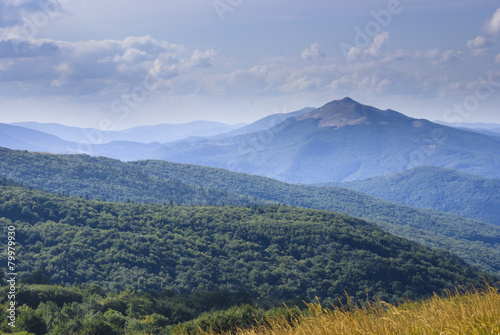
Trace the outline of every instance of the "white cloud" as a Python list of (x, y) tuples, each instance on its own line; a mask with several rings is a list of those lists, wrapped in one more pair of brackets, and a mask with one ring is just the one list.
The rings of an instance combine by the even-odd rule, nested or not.
[(471, 51), (473, 55), (478, 56), (482, 55), (486, 55), (487, 53), (491, 48), (494, 44), (494, 40), (481, 36), (477, 36), (477, 37), (473, 39), (468, 41), (466, 45)]
[(227, 74), (223, 73), (219, 73), (202, 78), (192, 78), (196, 81), (199, 81), (199, 85), (203, 92), (214, 93), (221, 95), (253, 95), (253, 94), (265, 91), (269, 88), (269, 84), (267, 81), (267, 76), (269, 73), (269, 67), (262, 65), (257, 65), (247, 70), (239, 69)]
[(216, 51), (212, 49), (209, 49), (204, 51), (196, 50), (194, 51), (189, 61), (189, 66), (196, 67), (211, 67), (217, 55)]
[(374, 41), (368, 49), (366, 50), (367, 54), (368, 54), (374, 57), (379, 57), (380, 55), (381, 50), (388, 44), (389, 40), (389, 32), (384, 32), (380, 34), (376, 36), (375, 35)]
[(122, 40), (96, 40), (72, 42), (36, 39), (32, 38), (20, 39), (0, 40), (0, 59), (9, 65), (0, 67), (0, 82), (23, 82), (32, 92), (23, 91), (18, 94), (80, 95), (91, 94), (99, 94), (102, 99), (107, 95), (111, 94), (115, 96), (143, 82), (145, 77), (153, 72), (156, 77), (161, 78), (165, 81), (176, 77), (181, 73), (185, 74), (191, 71), (196, 67), (206, 67), (211, 65), (217, 53), (213, 50), (200, 51), (196, 50), (191, 54), (187, 54), (184, 46), (169, 43), (155, 39), (149, 36), (141, 37), (128, 37)]
[(443, 66), (451, 64), (459, 61), (463, 59), (463, 55), (461, 51), (453, 50), (449, 50), (441, 52), (439, 49), (435, 48), (427, 51), (418, 51), (413, 55), (417, 58), (423, 58), (431, 60), (431, 64), (437, 66)]
[(494, 59), (497, 64), (500, 64), (500, 54), (499, 54), (497, 55), (496, 55), (495, 59)]
[(312, 44), (309, 48), (307, 48), (301, 53), (301, 57), (305, 60), (316, 60), (320, 58), (325, 58), (326, 54), (320, 50), (319, 43), (318, 44), (317, 42)]
[(448, 86), (449, 89), (452, 90), (458, 90), (462, 88), (462, 84), (460, 82), (456, 81), (457, 82), (450, 82)]
[(485, 30), (490, 33), (495, 35), (499, 33), (500, 33), (500, 8), (496, 10), (497, 11), (493, 14), (492, 18), (485, 23)]
[(381, 52), (388, 43), (389, 42), (390, 34), (389, 32), (382, 32), (382, 33), (374, 37), (373, 42), (366, 48), (357, 47), (353, 47), (349, 50), (348, 55), (350, 61), (360, 60), (365, 59), (370, 57), (373, 58), (378, 58), (381, 56)]
[(462, 59), (463, 59), (463, 55), (461, 51), (451, 50), (447, 50), (442, 53), (437, 59), (433, 59), (432, 64), (435, 65), (446, 65), (457, 62), (458, 61)]

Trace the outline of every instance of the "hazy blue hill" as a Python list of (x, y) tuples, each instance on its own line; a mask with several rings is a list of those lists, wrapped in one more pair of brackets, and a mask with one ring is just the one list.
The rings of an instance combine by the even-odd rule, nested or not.
[(19, 276), (41, 270), (53, 283), (86, 285), (93, 284), (113, 290), (157, 290), (171, 289), (183, 295), (198, 291), (222, 289), (231, 292), (245, 291), (256, 297), (265, 298), (278, 291), (281, 299), (296, 299), (300, 297), (336, 301), (347, 293), (356, 301), (365, 300), (367, 295), (387, 301), (398, 301), (425, 296), (461, 285), (481, 285), (481, 274), (467, 266), (463, 261), (444, 252), (432, 251), (407, 240), (392, 235), (371, 224), (359, 219), (324, 211), (280, 206), (224, 207), (196, 207), (114, 203), (58, 196), (26, 188), (0, 185), (0, 221), (4, 225), (16, 225), (16, 242), (22, 246), (15, 255), (23, 260), (18, 267)]
[(478, 130), (478, 129), (495, 131), (500, 130), (500, 124), (492, 123), (469, 123), (465, 122), (459, 123), (449, 123), (441, 121), (433, 121), (436, 123), (453, 127), (470, 129), (474, 130)]
[[(83, 147), (83, 151), (95, 156), (101, 155), (123, 160), (159, 159), (175, 162), (215, 167), (264, 176), (292, 183), (319, 183), (357, 180), (399, 172), (419, 166), (438, 166), (485, 177), (500, 179), (500, 138), (471, 131), (441, 125), (425, 120), (414, 119), (392, 110), (383, 110), (361, 104), (349, 98), (330, 102), (319, 109), (307, 109), (284, 115), (265, 118), (238, 131), (244, 133), (237, 135), (211, 136), (199, 138), (201, 131), (195, 131), (195, 137), (159, 145), (166, 137), (146, 145), (137, 141), (147, 141), (172, 134), (182, 126), (162, 125), (130, 129), (131, 134), (118, 133), (132, 139), (88, 146), (72, 143), (71, 148)], [(3, 136), (7, 147), (37, 151), (61, 152), (59, 147), (45, 143), (41, 137), (34, 147), (22, 141), (16, 142)], [(272, 126), (282, 116), (285, 120)]]
[(83, 128), (67, 126), (55, 123), (20, 122), (12, 124), (19, 126), (43, 132), (54, 135), (71, 142), (80, 142), (96, 144), (103, 144), (115, 141), (123, 141), (143, 143), (151, 143), (156, 142), (163, 143), (175, 141), (193, 136), (212, 136), (231, 131), (242, 125), (230, 125), (218, 122), (202, 121), (195, 121), (184, 124), (169, 124), (165, 123), (161, 124), (135, 127), (119, 131), (103, 131), (92, 128)]
[(180, 142), (167, 144), (153, 151), (150, 156), (157, 159), (216, 167), (265, 176), (289, 182), (306, 183), (313, 183), (356, 180), (374, 176), (398, 172), (417, 166), (426, 165), (446, 167), (491, 178), (500, 178), (500, 138), (493, 137), (436, 124), (426, 120), (417, 120), (391, 110), (384, 111), (357, 103), (350, 98), (331, 102), (322, 107), (296, 117), (288, 119), (267, 130), (223, 139), (206, 139), (195, 142)]
[[(114, 141), (109, 143), (99, 144), (95, 144), (96, 141), (100, 143), (105, 138), (106, 134), (90, 128), (85, 129), (73, 127), (68, 127), (57, 124), (35, 124), (43, 127), (34, 127), (50, 131), (51, 128), (55, 133), (66, 134), (66, 138), (82, 138), (81, 143), (67, 141), (51, 134), (23, 127), (4, 124), (0, 124), (0, 146), (11, 149), (58, 154), (68, 154), (83, 153), (95, 156), (101, 156), (125, 160), (132, 160), (148, 156), (148, 153), (161, 146), (159, 142), (153, 143), (144, 143), (125, 141)], [(85, 138), (85, 133), (89, 136)]]
[(421, 167), (391, 175), (371, 178), (363, 180), (343, 183), (339, 183), (338, 186), (349, 188), (390, 201), (417, 208), (430, 208), (446, 212), (454, 213), (469, 218), (500, 225), (500, 179), (489, 179), (452, 170), (435, 167)]
[(161, 143), (172, 142), (193, 136), (200, 137), (213, 136), (229, 132), (239, 127), (239, 125), (230, 125), (218, 122), (204, 121), (196, 121), (184, 124), (162, 124), (136, 127), (124, 130), (120, 132), (112, 140), (120, 140), (133, 141), (143, 143), (159, 142)]
[(148, 154), (161, 146), (161, 143), (156, 142), (150, 143), (144, 143), (125, 141), (113, 141), (113, 142), (97, 145), (83, 146), (82, 148), (89, 151), (85, 151), (84, 153), (94, 156), (102, 156), (115, 159), (119, 159), (123, 161), (137, 160), (143, 158), (148, 157)]
[(477, 130), (477, 132), (482, 133), (486, 135), (495, 136), (500, 136), (500, 128), (494, 128), (496, 129), (488, 130)]
[(5, 124), (0, 124), (0, 145), (7, 148), (18, 150), (45, 151), (55, 153), (72, 153), (76, 152), (76, 145), (70, 142), (63, 140), (59, 137), (34, 130), (22, 127)]
[(295, 185), (253, 175), (231, 172), (227, 170), (159, 161), (123, 162), (102, 157), (98, 158), (81, 155), (54, 156), (0, 149), (0, 177), (5, 177), (37, 188), (79, 196), (89, 196), (121, 201), (130, 200), (144, 202), (196, 204), (244, 204), (276, 202), (289, 205), (334, 211), (365, 219), (375, 223), (384, 229), (399, 236), (405, 237), (431, 247), (448, 250), (486, 271), (500, 274), (500, 227), (451, 214), (430, 210), (419, 210), (385, 201), (356, 191), (337, 187), (319, 187)]
[(16, 122), (11, 124), (13, 125), (34, 130), (42, 132), (48, 134), (54, 135), (64, 140), (71, 142), (88, 142), (89, 138), (94, 138), (95, 134), (100, 133), (100, 135), (107, 133), (93, 128), (83, 128), (72, 126), (68, 126), (56, 123), (23, 122)]
[(492, 123), (448, 123), (441, 121), (433, 121), (436, 123), (444, 125), (461, 129), (468, 130), (487, 135), (494, 136), (500, 136), (500, 124)]
[(288, 113), (279, 113), (267, 116), (241, 128), (232, 131), (222, 135), (219, 137), (227, 137), (246, 134), (252, 133), (269, 129), (291, 117), (295, 117), (310, 112), (316, 108), (311, 107), (307, 107), (300, 110)]

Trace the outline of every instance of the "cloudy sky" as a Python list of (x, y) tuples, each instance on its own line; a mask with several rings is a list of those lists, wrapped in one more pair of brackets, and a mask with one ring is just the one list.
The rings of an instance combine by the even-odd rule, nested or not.
[(318, 107), (329, 101), (347, 96), (364, 103), (397, 110), (410, 116), (452, 122), (500, 122), (500, 3), (489, 0), (356, 0), (350, 1), (322, 0), (42, 0), (0, 0), (0, 122), (32, 121), (61, 123), (73, 126), (122, 129), (138, 125), (162, 123), (181, 123), (196, 120), (211, 120), (229, 123), (250, 122), (272, 113), (293, 111), (308, 106)]

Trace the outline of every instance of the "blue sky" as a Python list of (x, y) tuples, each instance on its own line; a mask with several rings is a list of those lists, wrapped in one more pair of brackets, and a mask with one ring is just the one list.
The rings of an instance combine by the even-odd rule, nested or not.
[(349, 96), (363, 103), (397, 110), (413, 117), (452, 122), (500, 122), (500, 4), (490, 0), (384, 0), (337, 1), (333, 0), (186, 0), (182, 1), (158, 0), (1, 0), (0, 5), (0, 122), (32, 121), (61, 123), (74, 126), (121, 129), (139, 125), (162, 123), (181, 123), (196, 120), (211, 120), (229, 123), (250, 122), (272, 113), (293, 111), (308, 106), (318, 107), (332, 100)]

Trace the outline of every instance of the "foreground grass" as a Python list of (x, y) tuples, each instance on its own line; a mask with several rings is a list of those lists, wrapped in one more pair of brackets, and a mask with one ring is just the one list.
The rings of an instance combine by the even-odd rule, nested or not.
[[(445, 298), (436, 295), (429, 299), (416, 302), (411, 302), (398, 306), (394, 306), (381, 302), (353, 308), (349, 311), (345, 308), (325, 308), (318, 304), (309, 304), (309, 310), (296, 317), (292, 321), (288, 321), (283, 318), (275, 318), (267, 321), (267, 324), (258, 326), (250, 330), (242, 330), (231, 334), (244, 335), (312, 335), (355, 334), (496, 334), (500, 334), (500, 294), (496, 288), (490, 287), (482, 292), (450, 293)], [(212, 335), (219, 334), (215, 332), (208, 333), (201, 332), (199, 334)]]

